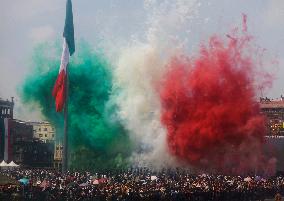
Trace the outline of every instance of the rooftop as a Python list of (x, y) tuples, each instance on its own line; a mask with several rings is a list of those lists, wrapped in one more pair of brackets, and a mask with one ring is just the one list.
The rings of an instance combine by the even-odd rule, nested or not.
[(37, 122), (33, 121), (28, 121), (27, 124), (34, 125), (51, 125), (51, 123), (47, 121), (41, 121)]
[(274, 99), (264, 98), (260, 98), (260, 107), (263, 108), (284, 108), (284, 97), (281, 96), (281, 99), (273, 100)]
[(8, 100), (5, 100), (1, 98), (0, 99), (0, 105), (6, 107), (10, 107), (14, 105), (14, 100), (12, 99), (14, 99), (12, 96), (11, 101), (7, 99)]

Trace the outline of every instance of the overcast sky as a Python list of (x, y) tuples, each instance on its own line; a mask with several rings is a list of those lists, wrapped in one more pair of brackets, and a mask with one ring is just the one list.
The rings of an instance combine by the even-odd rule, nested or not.
[[(30, 60), (33, 48), (40, 42), (50, 41), (50, 42), (61, 39), (64, 22), (65, 12), (65, 0), (0, 0), (1, 4), (0, 9), (0, 97), (6, 99), (12, 96), (16, 97), (16, 104), (20, 105), (20, 101), (17, 95), (16, 88), (21, 82), (30, 70)], [(223, 32), (229, 31), (233, 27), (241, 24), (241, 13), (247, 14), (249, 31), (255, 36), (256, 43), (267, 50), (268, 54), (278, 61), (278, 66), (266, 66), (267, 70), (275, 74), (276, 76), (273, 87), (270, 92), (265, 95), (276, 98), (284, 93), (284, 0), (202, 0), (198, 9), (198, 20), (192, 22), (188, 45), (193, 47), (202, 40), (206, 40), (212, 33)], [(81, 39), (88, 41), (95, 46), (98, 41), (105, 41), (106, 47), (111, 45), (116, 46), (127, 44), (128, 39), (134, 36), (143, 38), (151, 9), (147, 6), (149, 2), (160, 2), (158, 0), (73, 0), (74, 24), (75, 28), (76, 40)], [(178, 0), (172, 0), (173, 5)]]

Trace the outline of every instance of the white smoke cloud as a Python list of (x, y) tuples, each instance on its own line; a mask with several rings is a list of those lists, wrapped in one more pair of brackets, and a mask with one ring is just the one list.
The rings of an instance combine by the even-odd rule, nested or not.
[(196, 0), (192, 1), (180, 0), (174, 2), (170, 1), (148, 1), (145, 1), (145, 9), (149, 12), (148, 18), (146, 36), (146, 42), (131, 41), (129, 45), (121, 51), (114, 74), (115, 78), (114, 83), (118, 93), (116, 100), (119, 107), (119, 114), (125, 126), (131, 134), (131, 137), (134, 142), (139, 142), (140, 147), (143, 149), (142, 154), (138, 153), (134, 153), (133, 158), (134, 162), (155, 166), (170, 165), (176, 164), (175, 158), (170, 155), (167, 149), (166, 135), (166, 131), (160, 121), (161, 111), (160, 99), (158, 92), (158, 86), (166, 70), (167, 63), (173, 55), (181, 50), (186, 42), (186, 34), (190, 27), (188, 26), (193, 17), (197, 15), (198, 6), (200, 6)]
[(120, 115), (126, 127), (130, 132), (133, 141), (141, 143), (146, 146), (150, 146), (151, 150), (155, 144), (155, 149), (166, 149), (161, 147), (166, 145), (164, 137), (165, 135), (165, 131), (160, 123), (160, 114), (159, 110), (160, 106), (158, 94), (156, 92), (154, 87), (157, 80), (160, 80), (165, 64), (162, 60), (157, 51), (157, 49), (149, 45), (140, 44), (125, 49), (122, 53), (118, 62), (118, 67), (115, 71), (115, 83), (119, 89), (119, 95), (117, 98), (120, 110)]

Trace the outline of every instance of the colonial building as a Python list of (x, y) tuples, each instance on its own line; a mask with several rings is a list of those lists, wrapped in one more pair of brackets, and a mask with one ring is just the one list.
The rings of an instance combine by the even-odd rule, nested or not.
[(36, 139), (40, 140), (44, 142), (50, 142), (55, 140), (55, 132), (56, 132), (54, 127), (48, 122), (28, 122), (28, 124), (33, 126), (33, 137)]
[(283, 136), (284, 138), (284, 98), (282, 95), (280, 100), (273, 100), (266, 98), (262, 98), (260, 99), (260, 103), (261, 111), (266, 115), (267, 119), (267, 129), (268, 131), (267, 136), (276, 136), (280, 137)]
[(267, 126), (266, 147), (267, 153), (273, 153), (274, 156), (277, 160), (276, 166), (276, 170), (279, 171), (284, 172), (284, 155), (283, 157), (284, 149), (284, 98), (282, 95), (281, 98), (282, 99), (274, 100), (267, 98), (261, 98), (260, 101), (260, 107), (262, 112), (267, 118)]
[(33, 167), (52, 167), (54, 159), (54, 147), (55, 129), (47, 122), (26, 122), (19, 120), (13, 118), (13, 112), (14, 104), (13, 97), (10, 102), (9, 100), (4, 101), (4, 100), (0, 98), (0, 161), (4, 160), (7, 162), (13, 161), (22, 166)]
[(20, 120), (13, 119), (9, 119), (9, 124), (8, 128), (10, 133), (10, 137), (8, 143), (9, 151), (8, 149), (9, 156), (7, 160), (7, 161), (11, 161), (12, 160), (17, 163), (22, 164), (22, 162), (23, 162), (21, 157), (24, 155), (24, 149), (19, 149), (23, 151), (21, 152), (20, 153), (18, 148), (24, 143), (32, 143), (33, 141), (33, 128), (25, 122)]
[(16, 119), (4, 118), (1, 122), (1, 127), (0, 125), (2, 132), (0, 133), (4, 133), (4, 138), (1, 142), (1, 152), (4, 152), (3, 153), (0, 157), (1, 161), (2, 160), (4, 159), (7, 163), (13, 160), (16, 162), (20, 162), (19, 156), (16, 153), (16, 147), (24, 143), (33, 141), (33, 130), (32, 126), (28, 125), (23, 121), (17, 120)]
[(13, 160), (18, 164), (25, 167), (52, 167), (53, 163), (53, 154), (54, 144), (50, 143), (45, 143), (41, 141), (30, 141), (32, 142), (26, 141), (22, 141), (14, 144), (13, 149)]
[(13, 113), (14, 103), (14, 99), (12, 96), (11, 101), (10, 101), (7, 99), (6, 101), (0, 98), (0, 118), (8, 118), (13, 119)]
[(10, 102), (7, 98), (7, 100), (4, 100), (0, 98), (0, 160), (7, 159), (8, 159), (9, 155), (11, 155), (11, 149), (9, 154), (8, 138), (10, 135), (10, 133), (8, 129), (4, 129), (7, 128), (8, 128), (9, 122), (12, 118), (13, 120), (13, 115), (14, 101), (12, 97)]

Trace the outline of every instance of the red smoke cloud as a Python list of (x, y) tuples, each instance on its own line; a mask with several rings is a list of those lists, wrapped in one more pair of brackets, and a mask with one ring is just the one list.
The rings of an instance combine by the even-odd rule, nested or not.
[(210, 39), (208, 46), (202, 46), (199, 55), (195, 58), (174, 58), (169, 65), (170, 70), (166, 73), (160, 94), (162, 109), (161, 121), (167, 130), (167, 141), (170, 152), (179, 159), (192, 165), (199, 168), (227, 173), (236, 173), (252, 171), (265, 171), (263, 152), (264, 136), (266, 132), (265, 120), (264, 116), (260, 114), (260, 109), (257, 101), (255, 89), (259, 86), (255, 86), (256, 80), (254, 54), (249, 47), (250, 37), (246, 36), (239, 38), (228, 35), (227, 42), (220, 38), (215, 36)]

